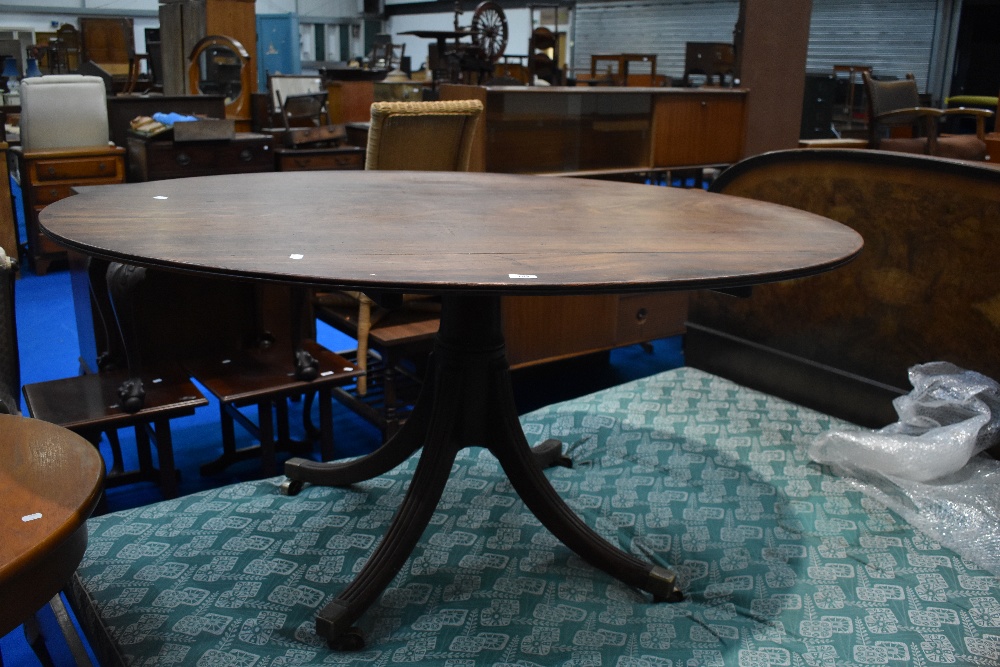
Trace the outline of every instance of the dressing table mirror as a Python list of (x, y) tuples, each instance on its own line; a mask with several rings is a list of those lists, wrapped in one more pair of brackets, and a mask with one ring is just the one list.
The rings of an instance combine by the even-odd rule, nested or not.
[(246, 129), (241, 127), (244, 123), (249, 127), (250, 111), (250, 96), (253, 91), (251, 70), (248, 66), (251, 57), (239, 41), (225, 36), (211, 35), (203, 38), (193, 48), (189, 59), (188, 74), (189, 93), (193, 95), (205, 94), (212, 95), (222, 95), (225, 99), (226, 117), (237, 120), (237, 130)]

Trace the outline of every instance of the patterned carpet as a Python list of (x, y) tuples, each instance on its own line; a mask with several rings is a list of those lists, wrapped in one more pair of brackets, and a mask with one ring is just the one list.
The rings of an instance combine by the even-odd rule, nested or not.
[[(24, 270), (16, 288), (18, 334), (19, 338), (22, 384), (73, 376), (79, 371), (77, 336), (68, 271), (53, 271), (42, 278)], [(514, 380), (519, 409), (523, 413), (548, 404), (588, 393), (682, 365), (681, 340), (675, 338), (656, 342), (648, 348), (633, 346), (604, 355), (528, 369), (515, 374)], [(217, 404), (213, 402), (192, 416), (172, 422), (176, 461), (181, 473), (180, 494), (188, 494), (260, 477), (253, 460), (238, 464), (215, 476), (202, 477), (197, 470), (201, 464), (216, 457), (221, 447)], [(342, 406), (334, 403), (334, 428), (338, 452), (345, 457), (360, 454), (378, 445), (379, 435), (375, 428)], [(155, 485), (143, 483), (108, 490), (108, 509), (112, 511), (147, 505), (161, 499)], [(22, 630), (18, 629), (0, 640), (5, 667), (38, 664), (23, 640)], [(321, 343), (333, 350), (353, 349), (354, 341), (320, 323), (318, 337)], [(63, 647), (54, 641), (53, 651), (56, 664), (67, 664), (68, 654), (59, 654)], [(122, 445), (127, 454), (134, 451), (132, 435), (122, 432)], [(239, 445), (250, 444), (249, 436), (238, 431)], [(301, 424), (301, 412), (297, 415), (292, 407), (292, 423)], [(54, 630), (54, 620), (50, 619), (48, 630)]]

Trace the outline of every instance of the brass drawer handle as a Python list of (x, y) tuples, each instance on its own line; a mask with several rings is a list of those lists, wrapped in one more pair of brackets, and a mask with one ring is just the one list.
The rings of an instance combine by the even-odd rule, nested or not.
[(176, 155), (176, 161), (179, 165), (184, 166), (189, 165), (192, 160), (189, 154), (181, 152)]
[(640, 308), (636, 313), (636, 318), (637, 322), (641, 323), (645, 322), (648, 316), (648, 312), (646, 308)]
[(253, 160), (253, 152), (249, 149), (243, 149), (239, 154), (239, 160), (242, 162), (247, 163)]

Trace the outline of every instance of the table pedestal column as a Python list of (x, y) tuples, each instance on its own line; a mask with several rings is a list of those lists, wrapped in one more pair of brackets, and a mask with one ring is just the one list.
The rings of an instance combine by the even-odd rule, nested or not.
[(341, 486), (365, 480), (392, 470), (422, 446), (423, 450), (407, 493), (384, 538), (355, 580), (321, 611), (316, 620), (317, 633), (327, 638), (332, 648), (360, 648), (364, 642), (353, 624), (376, 599), (401, 569), (426, 528), (439, 501), (458, 450), (468, 446), (484, 446), (496, 456), (516, 492), (547, 529), (590, 564), (630, 585), (650, 592), (658, 602), (680, 600), (673, 572), (642, 561), (608, 543), (589, 527), (560, 498), (542, 472), (542, 463), (559, 456), (558, 449), (534, 450), (528, 445), (518, 420), (505, 353), (498, 296), (444, 296), (441, 323), (428, 376), (412, 414), (399, 432), (382, 447), (366, 457), (345, 463), (319, 463), (295, 458), (286, 462), (286, 491), (296, 493), (303, 483)]

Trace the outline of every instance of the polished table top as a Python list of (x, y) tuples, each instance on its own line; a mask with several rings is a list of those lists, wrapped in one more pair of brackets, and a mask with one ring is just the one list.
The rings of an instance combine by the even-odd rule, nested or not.
[(379, 449), (355, 460), (324, 462), (293, 458), (285, 463), (285, 492), (296, 493), (306, 484), (345, 486), (384, 474), (421, 449), (420, 460), (403, 501), (383, 539), (353, 580), (317, 613), (315, 630), (335, 649), (358, 649), (365, 640), (355, 623), (397, 575), (431, 521), (459, 449), (469, 446), (484, 446), (496, 457), (519, 496), (552, 534), (591, 565), (663, 602), (680, 600), (675, 573), (614, 547), (577, 516), (544, 476), (542, 468), (562, 460), (562, 443), (553, 439), (531, 448), (518, 421), (504, 350), (500, 296), (506, 294), (563, 294), (737, 286), (814, 274), (850, 261), (862, 248), (861, 236), (841, 224), (790, 208), (699, 191), (583, 180), (450, 172), (365, 171), (361, 172), (293, 172), (186, 179), (86, 189), (41, 211), (41, 224), (54, 239), (87, 254), (150, 266), (291, 283), (439, 293), (443, 305), (429, 372), (410, 416), (400, 430)]
[(4, 510), (0, 515), (0, 598), (0, 636), (4, 635), (41, 607), (66, 584), (79, 563), (86, 545), (85, 521), (94, 509), (99, 498), (104, 477), (104, 463), (98, 451), (83, 438), (63, 428), (39, 420), (0, 414), (0, 487)]
[(549, 294), (644, 291), (744, 285), (818, 273), (850, 260), (863, 246), (859, 235), (839, 223), (804, 212), (767, 203), (690, 190), (589, 180), (474, 173), (357, 171), (332, 173), (322, 171), (232, 175), (80, 188), (80, 194), (49, 205), (39, 214), (42, 226), (56, 241), (90, 255), (145, 265), (308, 284), (430, 292), (470, 292)]

